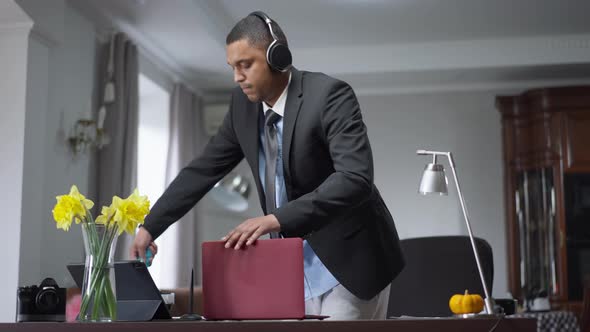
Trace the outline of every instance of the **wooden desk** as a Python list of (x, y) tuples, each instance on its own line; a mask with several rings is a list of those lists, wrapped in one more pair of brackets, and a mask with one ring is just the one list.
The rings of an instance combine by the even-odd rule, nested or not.
[[(348, 332), (379, 332), (406, 331), (410, 332), (425, 331), (488, 331), (496, 324), (496, 319), (479, 318), (475, 319), (449, 319), (415, 319), (368, 321), (235, 321), (210, 321), (192, 322), (170, 321), (124, 323), (126, 322), (104, 323), (51, 323), (47, 322), (39, 323), (6, 323), (0, 324), (0, 331), (12, 331), (74, 332), (112, 331), (137, 332), (165, 331), (184, 332), (194, 331), (203, 332), (237, 331), (244, 332), (274, 332), (278, 331), (297, 332), (329, 331)], [(499, 324), (495, 332), (517, 331), (522, 332), (537, 332), (536, 320), (529, 318), (505, 318)]]

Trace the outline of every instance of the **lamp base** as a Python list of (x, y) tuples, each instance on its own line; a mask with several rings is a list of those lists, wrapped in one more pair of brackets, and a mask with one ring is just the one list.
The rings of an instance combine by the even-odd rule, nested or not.
[(484, 300), (486, 311), (487, 314), (494, 314), (497, 312), (495, 308), (495, 303), (494, 299), (490, 296), (488, 298), (487, 296)]
[(203, 320), (203, 317), (200, 315), (193, 313), (190, 313), (182, 315), (179, 319), (180, 320), (194, 321)]
[[(493, 298), (489, 297), (484, 300), (485, 306), (484, 305), (485, 312), (481, 313), (458, 314), (455, 314), (454, 317), (459, 318), (499, 318), (504, 316), (506, 315), (502, 312), (498, 312), (495, 308), (495, 302)], [(491, 313), (489, 309), (489, 308), (492, 308)]]
[(505, 316), (505, 314), (501, 313), (488, 314), (486, 313), (471, 313), (469, 314), (457, 314), (453, 315), (454, 318), (465, 319), (483, 319), (496, 318), (500, 318)]

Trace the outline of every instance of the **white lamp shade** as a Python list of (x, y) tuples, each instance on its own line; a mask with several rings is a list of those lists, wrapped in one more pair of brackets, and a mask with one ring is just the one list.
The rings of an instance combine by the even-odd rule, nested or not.
[(448, 181), (444, 171), (443, 165), (430, 163), (426, 165), (419, 188), (419, 193), (424, 195), (431, 194), (448, 195)]

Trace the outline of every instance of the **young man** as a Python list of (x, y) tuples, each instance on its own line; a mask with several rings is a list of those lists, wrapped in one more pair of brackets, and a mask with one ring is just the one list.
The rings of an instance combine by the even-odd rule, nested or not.
[(349, 85), (324, 74), (301, 71), (291, 67), (291, 57), (285, 36), (280, 27), (262, 12), (255, 12), (238, 22), (226, 38), (227, 61), (233, 70), (234, 80), (239, 86), (233, 90), (230, 108), (218, 133), (210, 140), (203, 153), (182, 170), (154, 206), (135, 239), (129, 255), (145, 257), (145, 251), (157, 237), (191, 208), (225, 175), (245, 157), (253, 172), (264, 215), (243, 222), (223, 237), (227, 248), (237, 249), (249, 246), (262, 235), (304, 238), (304, 258), (306, 313), (327, 315), (334, 319), (385, 319), (390, 283), (404, 265), (394, 222), (373, 181), (372, 153), (357, 99)]

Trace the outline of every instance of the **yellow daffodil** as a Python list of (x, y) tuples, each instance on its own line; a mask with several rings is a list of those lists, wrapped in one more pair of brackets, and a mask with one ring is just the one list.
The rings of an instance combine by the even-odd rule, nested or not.
[[(114, 222), (112, 218), (114, 215), (116, 211), (112, 204), (110, 207), (103, 206), (101, 211), (101, 215), (96, 218), (95, 222), (98, 224), (104, 224), (108, 226), (113, 226)], [(116, 195), (115, 197), (118, 198)]]
[(108, 207), (103, 207), (101, 214), (96, 220), (97, 223), (105, 224), (110, 227), (116, 225), (117, 225), (119, 235), (124, 231), (132, 235), (135, 233), (135, 230), (139, 224), (143, 224), (145, 217), (149, 212), (149, 207), (150, 203), (147, 196), (140, 196), (138, 191), (136, 188), (131, 195), (127, 199), (122, 199), (117, 196), (113, 196), (112, 204)]
[[(143, 224), (145, 217), (149, 212), (150, 203), (147, 196), (140, 196), (137, 189), (126, 199), (114, 196), (111, 205), (107, 207), (102, 207), (101, 214), (94, 223), (90, 210), (94, 204), (78, 191), (75, 185), (70, 188), (70, 194), (55, 197), (58, 201), (52, 211), (58, 229), (69, 230), (73, 221), (77, 224), (82, 222), (82, 229), (86, 252), (88, 264), (85, 268), (85, 272), (88, 277), (89, 282), (85, 284), (78, 319), (84, 321), (116, 320), (117, 305), (114, 293), (114, 284), (111, 280), (113, 273), (103, 273), (104, 269), (108, 269), (112, 258), (113, 243), (123, 231), (133, 235), (138, 225)], [(97, 224), (103, 224), (107, 227), (97, 227)]]
[(56, 196), (57, 203), (52, 211), (55, 222), (58, 229), (62, 229), (68, 231), (74, 219), (77, 225), (79, 223), (87, 216), (86, 210), (92, 208), (94, 204), (91, 200), (86, 199), (84, 195), (80, 194), (77, 187), (73, 184), (68, 195)]

